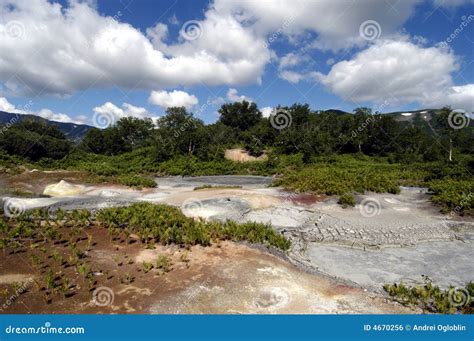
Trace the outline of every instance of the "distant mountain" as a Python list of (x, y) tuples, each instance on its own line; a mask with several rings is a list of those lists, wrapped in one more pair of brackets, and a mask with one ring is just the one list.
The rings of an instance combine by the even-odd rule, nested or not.
[(59, 122), (48, 120), (38, 116), (26, 114), (19, 114), (0, 111), (0, 125), (10, 124), (25, 120), (30, 119), (41, 121), (47, 124), (57, 126), (69, 139), (77, 141), (81, 140), (85, 135), (88, 130), (92, 128), (92, 127), (88, 125), (71, 123)]
[(338, 115), (344, 115), (351, 114), (351, 113), (337, 109), (326, 109), (328, 110), (323, 110), (319, 112), (322, 113), (332, 113)]
[(441, 109), (421, 109), (419, 110), (410, 111), (402, 112), (394, 112), (386, 113), (386, 115), (390, 115), (390, 116), (394, 117), (395, 120), (401, 122), (413, 122), (416, 118), (420, 118), (425, 121), (431, 121), (433, 117), (440, 113)]
[[(403, 112), (397, 112), (385, 113), (388, 115), (393, 116), (396, 121), (405, 123), (410, 124), (418, 125), (424, 121), (429, 125), (433, 118), (441, 113), (442, 109), (422, 109), (418, 110)], [(466, 117), (463, 121), (470, 127), (474, 127), (474, 117), (473, 113), (459, 111), (457, 115), (463, 115)], [(462, 121), (456, 123), (458, 124), (462, 124)], [(460, 118), (458, 116), (458, 121)]]

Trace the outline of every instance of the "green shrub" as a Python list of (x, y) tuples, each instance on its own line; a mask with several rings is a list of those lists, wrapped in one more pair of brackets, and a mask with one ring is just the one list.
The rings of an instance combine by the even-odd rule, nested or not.
[(170, 258), (168, 256), (164, 255), (160, 255), (156, 261), (156, 263), (155, 265), (157, 269), (161, 269), (164, 272), (168, 272), (171, 270), (172, 262)]
[(437, 286), (434, 286), (429, 278), (425, 276), (423, 285), (418, 285), (410, 287), (405, 285), (403, 282), (391, 284), (387, 284), (383, 286), (384, 289), (392, 299), (405, 305), (412, 305), (417, 306), (425, 311), (434, 313), (451, 314), (457, 313), (470, 314), (474, 314), (474, 302), (472, 298), (474, 297), (474, 282), (470, 282), (463, 288), (456, 288), (452, 286), (445, 290), (441, 289)]
[(402, 170), (399, 165), (391, 165), (385, 162), (373, 161), (368, 162), (346, 157), (338, 157), (322, 160), (317, 160), (318, 163), (312, 164), (296, 171), (288, 171), (283, 173), (283, 177), (276, 181), (276, 184), (300, 192), (312, 192), (320, 194), (335, 195), (340, 195), (355, 192), (363, 193), (367, 191), (382, 193), (386, 192), (391, 193), (399, 193), (398, 180), (401, 176)]
[(236, 241), (248, 241), (251, 243), (258, 243), (270, 246), (274, 246), (283, 250), (288, 250), (291, 245), (290, 241), (280, 234), (275, 231), (269, 224), (264, 224), (253, 222), (249, 222), (241, 224), (232, 221), (228, 221), (221, 226), (221, 235), (224, 239), (228, 239)]
[(338, 201), (338, 205), (339, 204), (344, 208), (346, 208), (350, 206), (352, 207), (356, 205), (355, 199), (353, 195), (349, 193), (343, 193), (340, 197)]
[(449, 179), (438, 180), (434, 180), (429, 183), (429, 189), (433, 192), (432, 201), (441, 206), (444, 213), (450, 213), (464, 215), (470, 215), (474, 214), (474, 181), (470, 180), (457, 180), (447, 178)]
[(152, 188), (156, 187), (156, 182), (152, 179), (137, 175), (121, 175), (123, 176), (118, 176), (116, 179), (118, 183), (131, 187), (141, 188), (145, 187)]
[(252, 243), (259, 243), (269, 246), (273, 246), (285, 250), (289, 249), (291, 243), (269, 225), (251, 222), (240, 224), (230, 221), (224, 223), (216, 222), (207, 222), (187, 217), (177, 208), (165, 205), (156, 205), (149, 203), (136, 203), (126, 207), (119, 207), (102, 209), (97, 212), (96, 218), (99, 223), (114, 233), (119, 232), (136, 233), (144, 244), (152, 241), (164, 244), (176, 244), (185, 246), (196, 245), (209, 246), (213, 238), (226, 239), (237, 241), (248, 241)]

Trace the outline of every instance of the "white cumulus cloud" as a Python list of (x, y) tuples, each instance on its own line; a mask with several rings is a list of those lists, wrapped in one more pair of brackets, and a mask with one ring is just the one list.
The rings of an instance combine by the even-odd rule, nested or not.
[(178, 90), (175, 90), (171, 92), (163, 91), (152, 91), (149, 98), (149, 102), (156, 105), (160, 106), (165, 109), (171, 107), (184, 107), (189, 110), (199, 102), (196, 96), (191, 95), (186, 92)]
[(269, 118), (272, 113), (274, 109), (275, 108), (269, 107), (264, 107), (260, 109), (261, 112), (263, 117)]
[(396, 32), (399, 27), (410, 17), (421, 0), (360, 0), (356, 1), (338, 0), (293, 0), (261, 1), (215, 0), (214, 5), (218, 13), (231, 13), (242, 23), (251, 25), (253, 30), (267, 37), (267, 42), (271, 45), (273, 41), (282, 37), (286, 37), (291, 41), (298, 41), (297, 37), (306, 32), (314, 32), (318, 35), (313, 45), (318, 48), (335, 50), (356, 45), (362, 45), (367, 43), (359, 34), (360, 25), (367, 20), (373, 20), (379, 23), (383, 36), (387, 37)]
[(0, 97), (0, 111), (11, 112), (15, 110), (15, 106), (9, 102), (6, 98), (2, 97)]
[[(168, 33), (167, 27), (161, 23), (146, 35), (131, 25), (103, 16), (87, 1), (71, 0), (67, 6), (42, 0), (1, 0), (0, 5), (0, 31), (5, 32), (0, 39), (0, 80), (7, 92), (31, 95), (44, 94), (66, 95), (91, 87), (118, 86), (126, 88), (152, 89), (159, 87), (200, 84), (215, 85), (225, 84), (234, 85), (259, 82), (264, 68), (270, 57), (270, 53), (264, 46), (263, 38), (256, 36), (252, 30), (244, 27), (231, 15), (218, 15), (214, 9), (209, 9), (200, 23), (203, 31), (202, 37), (192, 41), (182, 39), (170, 44), (163, 43)], [(18, 31), (8, 30), (12, 22), (16, 23)]]
[(319, 75), (320, 81), (334, 93), (347, 100), (355, 102), (371, 101), (380, 103), (385, 102), (396, 104), (403, 104), (415, 102), (425, 104), (436, 103), (440, 105), (461, 105), (473, 100), (472, 93), (472, 85), (454, 87), (451, 74), (459, 68), (456, 56), (452, 52), (435, 47), (423, 47), (406, 40), (400, 41), (388, 40), (380, 41), (355, 55), (351, 60), (347, 60), (334, 64), (327, 75)]
[(243, 95), (239, 95), (237, 89), (233, 88), (230, 88), (227, 93), (227, 99), (232, 102), (240, 102), (245, 101), (252, 102), (253, 100), (249, 97)]
[(115, 118), (115, 122), (116, 121), (122, 118), (127, 117), (143, 118), (150, 117), (150, 115), (146, 109), (141, 107), (137, 107), (132, 105), (128, 103), (123, 103), (121, 108), (110, 102), (107, 102), (102, 105), (94, 108), (93, 107), (93, 111), (97, 114), (110, 116)]

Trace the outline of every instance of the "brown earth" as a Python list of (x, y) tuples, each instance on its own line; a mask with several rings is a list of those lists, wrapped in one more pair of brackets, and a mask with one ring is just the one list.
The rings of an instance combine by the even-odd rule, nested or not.
[[(147, 248), (137, 240), (129, 244), (117, 240), (112, 242), (105, 229), (94, 227), (83, 230), (94, 240), (88, 250), (86, 238), (80, 237), (76, 248), (86, 251), (82, 261), (90, 266), (94, 275), (90, 282), (78, 272), (78, 266), (68, 264), (69, 242), (58, 242), (48, 245), (43, 251), (36, 248), (26, 248), (15, 251), (7, 249), (0, 253), (0, 312), (6, 313), (213, 313), (391, 313), (408, 313), (412, 311), (375, 294), (370, 294), (361, 289), (348, 286), (327, 277), (310, 274), (300, 270), (280, 257), (246, 245), (229, 242), (219, 242), (210, 247), (195, 246), (188, 250), (174, 246), (156, 246)], [(145, 273), (143, 262), (155, 263), (158, 255), (167, 255), (172, 261), (171, 271), (167, 272), (155, 269)], [(46, 277), (50, 267), (58, 274), (54, 280), (56, 289), (46, 289)], [(60, 266), (57, 260), (57, 254), (62, 254), (65, 261)], [(32, 254), (40, 255), (42, 262), (34, 262)], [(61, 290), (67, 277), (67, 290)]]

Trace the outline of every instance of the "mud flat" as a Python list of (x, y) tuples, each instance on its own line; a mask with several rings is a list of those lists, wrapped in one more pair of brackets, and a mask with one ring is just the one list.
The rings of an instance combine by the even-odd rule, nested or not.
[[(0, 254), (0, 289), (8, 291), (4, 301), (9, 303), (1, 306), (0, 313), (134, 313), (157, 314), (167, 313), (176, 314), (192, 313), (227, 314), (277, 313), (288, 314), (319, 313), (368, 313), (412, 313), (416, 311), (391, 302), (379, 295), (367, 293), (361, 289), (348, 286), (336, 280), (308, 274), (281, 258), (258, 249), (230, 242), (222, 242), (209, 247), (196, 246), (187, 251), (173, 246), (169, 247), (157, 246), (153, 249), (145, 249), (137, 243), (121, 246), (118, 250), (110, 244), (106, 231), (95, 229), (89, 232), (93, 234), (97, 244), (87, 255), (92, 267), (100, 272), (96, 273), (97, 284), (94, 291), (89, 291), (79, 279), (73, 297), (66, 298), (58, 294), (52, 296), (52, 302), (46, 304), (43, 299), (43, 291), (36, 286), (42, 279), (41, 274), (33, 273), (24, 253), (10, 255)], [(143, 261), (153, 262), (158, 255), (167, 255), (172, 261), (172, 270), (166, 273), (156, 269), (144, 274), (141, 265)], [(14, 287), (20, 282), (25, 291), (17, 295)], [(133, 278), (130, 283), (123, 283), (124, 276)], [(189, 253), (188, 260), (182, 261), (185, 253)]]
[[(224, 243), (221, 248), (205, 250), (203, 254), (193, 254), (193, 261), (202, 268), (198, 269), (199, 279), (180, 292), (163, 298), (153, 303), (150, 308), (151, 313), (262, 313), (294, 314), (305, 313), (320, 313), (324, 314), (343, 313), (409, 313), (414, 311), (389, 302), (378, 295), (372, 295), (360, 289), (348, 286), (339, 281), (306, 273), (282, 259), (262, 251), (231, 243)], [(210, 254), (214, 255), (209, 259)]]
[(452, 285), (462, 287), (468, 282), (473, 280), (473, 269), (472, 260), (474, 256), (474, 244), (470, 241), (433, 242), (398, 248), (392, 247), (379, 250), (364, 250), (327, 245), (311, 245), (307, 251), (307, 256), (312, 265), (316, 266), (319, 271), (336, 277), (350, 280), (374, 291), (380, 291), (383, 284), (402, 281), (406, 283), (412, 283), (421, 282), (421, 275), (429, 276), (435, 284), (445, 287)]
[(320, 272), (356, 283), (373, 291), (381, 291), (382, 284), (402, 281), (409, 283), (421, 282), (421, 276), (425, 275), (431, 278), (433, 282), (443, 287), (451, 285), (463, 286), (468, 282), (473, 280), (473, 269), (472, 261), (474, 254), (474, 225), (472, 220), (442, 216), (428, 201), (428, 196), (423, 189), (413, 188), (404, 188), (399, 195), (379, 194), (373, 193), (357, 197), (358, 206), (344, 210), (331, 200), (316, 204), (313, 208), (318, 214), (314, 219), (298, 227), (285, 229), (285, 234), (293, 240), (292, 259)]

